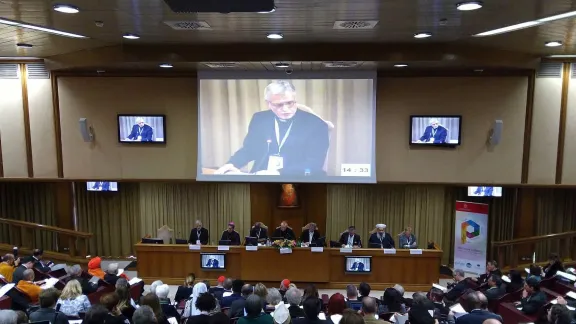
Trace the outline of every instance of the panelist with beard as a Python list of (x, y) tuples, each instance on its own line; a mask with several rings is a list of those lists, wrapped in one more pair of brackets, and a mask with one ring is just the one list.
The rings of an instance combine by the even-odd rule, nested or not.
[(314, 175), (318, 176), (325, 175), (324, 165), (329, 145), (329, 125), (319, 117), (309, 112), (298, 109), (295, 87), (289, 81), (274, 81), (265, 88), (264, 97), (269, 109), (255, 113), (252, 117), (242, 147), (230, 158), (228, 162), (217, 170), (214, 174), (224, 174), (228, 172), (241, 172), (238, 170), (253, 161), (250, 173), (273, 175), (291, 175), (295, 176)]

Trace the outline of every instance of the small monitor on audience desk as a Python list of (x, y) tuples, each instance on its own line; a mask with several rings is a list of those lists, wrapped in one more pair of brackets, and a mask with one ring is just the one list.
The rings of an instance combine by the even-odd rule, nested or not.
[(218, 245), (229, 245), (231, 244), (231, 240), (219, 240)]
[(367, 256), (345, 256), (345, 273), (350, 274), (367, 274), (371, 273), (371, 257)]
[(185, 239), (175, 239), (175, 244), (188, 244), (188, 241)]
[(164, 243), (163, 239), (155, 238), (142, 238), (141, 242), (144, 244), (162, 244)]
[(245, 239), (245, 244), (249, 246), (257, 246), (258, 244), (258, 238), (256, 237), (246, 236)]
[(221, 253), (201, 253), (201, 261), (200, 259), (202, 271), (203, 270), (208, 270), (221, 271), (226, 270), (225, 263), (225, 254)]
[(310, 244), (311, 247), (321, 247), (325, 246), (325, 237), (322, 237), (318, 239)]

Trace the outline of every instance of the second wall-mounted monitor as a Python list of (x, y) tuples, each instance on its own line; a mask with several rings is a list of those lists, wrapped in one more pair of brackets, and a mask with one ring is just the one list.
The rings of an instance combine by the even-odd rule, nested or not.
[(410, 117), (410, 145), (435, 146), (442, 146), (453, 147), (461, 144), (461, 132), (462, 116), (433, 115), (415, 115)]
[(125, 114), (119, 114), (117, 118), (118, 120), (118, 141), (122, 143), (138, 144), (153, 143), (166, 143), (166, 119), (165, 115)]

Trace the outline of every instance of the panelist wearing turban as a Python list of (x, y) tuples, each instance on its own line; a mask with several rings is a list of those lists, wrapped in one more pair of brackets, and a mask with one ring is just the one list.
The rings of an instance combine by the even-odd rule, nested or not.
[(395, 243), (393, 239), (389, 233), (385, 232), (386, 225), (384, 224), (377, 224), (375, 229), (373, 230), (371, 235), (369, 239), (369, 243), (370, 245), (375, 244), (379, 245), (381, 248), (385, 248), (387, 249), (391, 248), (395, 248)]

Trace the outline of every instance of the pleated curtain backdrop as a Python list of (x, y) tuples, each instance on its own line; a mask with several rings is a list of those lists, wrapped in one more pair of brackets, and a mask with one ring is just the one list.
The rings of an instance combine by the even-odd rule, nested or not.
[[(0, 217), (41, 224), (45, 225), (56, 226), (55, 190), (53, 184), (49, 183), (0, 183)], [(56, 235), (45, 231), (34, 231), (34, 241), (37, 246), (27, 246), (33, 248), (42, 248), (48, 250), (57, 250)], [(13, 231), (6, 225), (0, 225), (0, 243), (14, 244), (20, 241), (20, 231), (13, 227)]]

